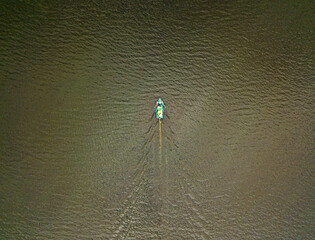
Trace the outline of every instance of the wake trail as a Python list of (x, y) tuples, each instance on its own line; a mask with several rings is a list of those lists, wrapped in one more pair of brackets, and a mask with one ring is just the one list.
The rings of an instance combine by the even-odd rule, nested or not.
[(162, 152), (162, 123), (160, 119), (159, 122), (159, 146), (160, 160), (161, 162)]

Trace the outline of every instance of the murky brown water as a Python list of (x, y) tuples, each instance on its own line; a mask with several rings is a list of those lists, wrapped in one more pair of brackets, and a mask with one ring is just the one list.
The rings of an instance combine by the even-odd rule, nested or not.
[[(314, 59), (312, 54), (314, 45), (314, 7), (310, 1), (289, 1), (197, 1), (178, 3), (172, 1), (128, 2), (123, 3), (94, 1), (71, 2), (1, 1), (0, 6), (0, 124), (0, 239), (314, 239)], [(155, 102), (161, 96), (167, 107), (168, 116), (160, 126), (152, 115)]]

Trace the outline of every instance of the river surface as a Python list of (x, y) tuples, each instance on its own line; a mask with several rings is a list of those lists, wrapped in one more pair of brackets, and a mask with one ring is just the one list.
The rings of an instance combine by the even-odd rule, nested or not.
[[(314, 133), (314, 2), (288, 0), (281, 1), (67, 1), (0, 1), (0, 239), (227, 239), (315, 239), (314, 222)], [(167, 116), (160, 125), (153, 116), (155, 102), (160, 96), (166, 105)]]

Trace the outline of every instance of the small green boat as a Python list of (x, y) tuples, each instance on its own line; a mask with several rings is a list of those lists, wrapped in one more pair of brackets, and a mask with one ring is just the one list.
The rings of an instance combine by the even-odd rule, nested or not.
[(157, 102), (155, 107), (156, 109), (155, 108), (156, 114), (156, 118), (159, 120), (163, 120), (165, 113), (165, 106), (162, 100), (161, 99), (160, 97)]

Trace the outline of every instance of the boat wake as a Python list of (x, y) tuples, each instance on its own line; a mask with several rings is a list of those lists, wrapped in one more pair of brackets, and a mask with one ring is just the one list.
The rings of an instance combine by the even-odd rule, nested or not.
[(159, 151), (160, 159), (161, 161), (162, 149), (162, 122), (163, 121), (159, 120)]

